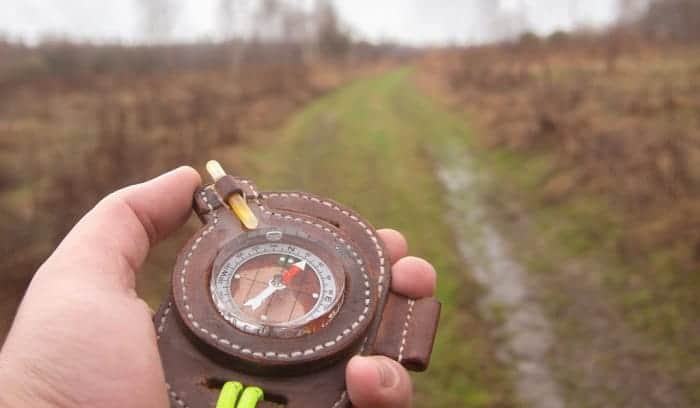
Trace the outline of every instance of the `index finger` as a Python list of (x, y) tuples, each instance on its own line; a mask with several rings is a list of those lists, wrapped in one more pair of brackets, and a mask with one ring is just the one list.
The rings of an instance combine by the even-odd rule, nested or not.
[(433, 296), (436, 288), (436, 272), (433, 266), (428, 262), (420, 258), (408, 256), (408, 247), (405, 237), (399, 232), (392, 229), (380, 229), (378, 233), (386, 248), (392, 267), (391, 269), (392, 273), (391, 288), (395, 293), (415, 299)]
[(379, 229), (377, 232), (385, 247), (391, 264), (393, 264), (408, 254), (408, 246), (405, 237), (399, 232), (393, 229)]

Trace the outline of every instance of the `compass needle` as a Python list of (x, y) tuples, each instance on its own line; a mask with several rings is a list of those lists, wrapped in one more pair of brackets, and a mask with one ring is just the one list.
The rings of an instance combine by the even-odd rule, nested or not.
[(245, 306), (251, 307), (252, 310), (255, 310), (261, 306), (264, 301), (274, 293), (279, 290), (284, 288), (284, 286), (280, 286), (275, 283), (274, 279), (269, 282), (267, 287), (257, 295), (247, 301), (244, 305)]
[(304, 271), (306, 267), (306, 261), (302, 260), (293, 264), (292, 266), (283, 273), (283, 281), (287, 286), (295, 276), (302, 271)]

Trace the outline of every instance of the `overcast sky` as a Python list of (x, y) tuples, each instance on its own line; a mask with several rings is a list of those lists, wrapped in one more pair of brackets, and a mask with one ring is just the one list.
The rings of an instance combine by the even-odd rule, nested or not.
[[(546, 34), (558, 29), (569, 29), (577, 25), (600, 26), (612, 21), (616, 12), (616, 0), (368, 0), (334, 0), (340, 15), (358, 36), (372, 40), (391, 39), (414, 45), (479, 42), (507, 34), (511, 29), (526, 26), (540, 33)], [(71, 38), (104, 41), (140, 42), (145, 39), (145, 30), (137, 0), (92, 1), (88, 0), (0, 0), (0, 32), (11, 38), (33, 42), (45, 35), (63, 35)], [(180, 0), (181, 7), (170, 39), (174, 41), (191, 41), (199, 39), (216, 39), (220, 32), (216, 16), (218, 0)], [(303, 5), (310, 5), (314, 0), (291, 0)], [(499, 12), (497, 18), (485, 13), (493, 14), (495, 9)], [(239, 0), (250, 3), (258, 0)]]

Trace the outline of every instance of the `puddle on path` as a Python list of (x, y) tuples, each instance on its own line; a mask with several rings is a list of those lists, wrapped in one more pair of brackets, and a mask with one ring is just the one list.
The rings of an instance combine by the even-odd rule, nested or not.
[(518, 399), (528, 406), (540, 408), (559, 408), (565, 406), (561, 393), (549, 367), (547, 356), (552, 344), (552, 326), (532, 295), (532, 290), (527, 282), (527, 270), (509, 255), (506, 240), (488, 219), (478, 190), (479, 180), (468, 157), (454, 157), (454, 160), (443, 160), (438, 172), (438, 177), (449, 193), (450, 219), (459, 242), (459, 249), (475, 279), (487, 290), (479, 305), (486, 315), (499, 311), (500, 330), (505, 339), (497, 350), (499, 357), (514, 368), (514, 385)]

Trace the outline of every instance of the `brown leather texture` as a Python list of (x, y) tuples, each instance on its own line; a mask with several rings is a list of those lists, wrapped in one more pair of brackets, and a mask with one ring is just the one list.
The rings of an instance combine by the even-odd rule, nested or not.
[[(159, 346), (173, 407), (213, 408), (224, 381), (233, 380), (263, 388), (266, 400), (258, 407), (350, 407), (345, 389), (344, 372), (346, 363), (355, 354), (383, 354), (401, 361), (407, 368), (423, 370), (427, 367), (439, 315), (439, 303), (433, 299), (412, 300), (390, 293), (390, 266), (386, 252), (374, 229), (354, 212), (331, 200), (300, 192), (259, 193), (249, 180), (226, 176), (213, 185), (202, 187), (194, 195), (193, 208), (204, 224), (179, 253), (173, 273), (171, 295), (155, 316)], [(323, 244), (315, 250), (334, 254), (340, 268), (351, 272), (347, 277), (344, 303), (337, 314), (324, 329), (302, 338), (284, 339), (250, 335), (237, 330), (215, 311), (208, 289), (212, 268), (237, 248), (237, 239), (245, 231), (224, 202), (231, 193), (242, 193), (260, 222), (259, 228), (246, 234), (246, 239), (254, 239), (258, 230), (263, 235), (267, 228), (283, 229), (288, 227)]]
[(440, 314), (440, 303), (433, 298), (412, 299), (390, 292), (382, 315), (381, 322), (374, 344), (374, 353), (384, 355), (397, 361), (413, 371), (425, 371), (428, 367)]
[(353, 353), (348, 354), (331, 366), (307, 374), (287, 376), (281, 375), (255, 375), (240, 369), (223, 355), (202, 344), (192, 336), (180, 317), (173, 309), (172, 300), (162, 306), (155, 317), (159, 347), (168, 385), (169, 397), (173, 408), (214, 408), (223, 382), (231, 380), (238, 381), (247, 386), (254, 385), (262, 388), (265, 393), (265, 400), (257, 405), (262, 408), (275, 407), (299, 408), (308, 407), (349, 407), (348, 400), (345, 390), (344, 373), (345, 365)]

